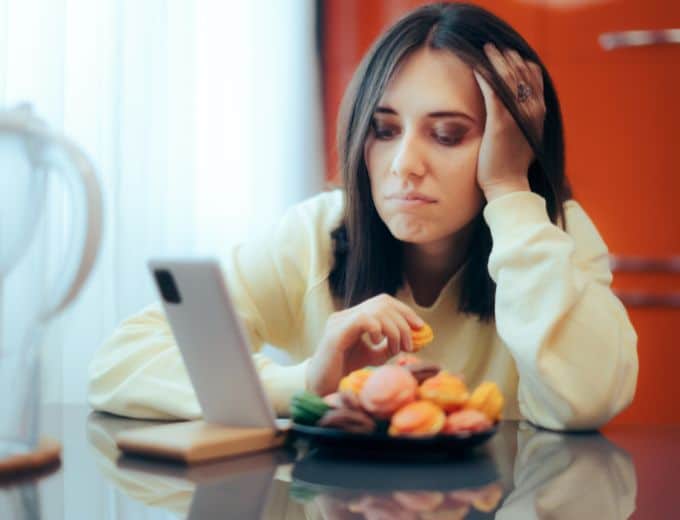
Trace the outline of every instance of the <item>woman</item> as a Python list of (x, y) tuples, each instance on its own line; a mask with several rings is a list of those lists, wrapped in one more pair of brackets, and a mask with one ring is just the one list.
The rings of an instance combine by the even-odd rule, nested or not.
[[(267, 343), (286, 349), (299, 364), (281, 367), (261, 354), (254, 354), (259, 374), (278, 413), (286, 415), (291, 394), (305, 387), (322, 395), (333, 391), (343, 375), (358, 367), (383, 363), (400, 351), (411, 351), (411, 329), (429, 322), (436, 338), (419, 356), (464, 375), (472, 388), (484, 379), (496, 382), (506, 398), (505, 418), (526, 420), (551, 429), (591, 429), (604, 424), (633, 401), (637, 376), (636, 336), (623, 307), (612, 292), (607, 248), (585, 212), (571, 197), (564, 173), (563, 135), (559, 105), (550, 77), (534, 51), (511, 27), (479, 7), (461, 4), (436, 4), (416, 9), (386, 31), (363, 58), (343, 101), (338, 136), (344, 190), (321, 194), (291, 209), (271, 234), (235, 248), (225, 262), (225, 275), (255, 349)], [(94, 408), (129, 416), (157, 418), (199, 417), (200, 411), (163, 313), (156, 304), (124, 322), (97, 354), (90, 367), (90, 401)]]

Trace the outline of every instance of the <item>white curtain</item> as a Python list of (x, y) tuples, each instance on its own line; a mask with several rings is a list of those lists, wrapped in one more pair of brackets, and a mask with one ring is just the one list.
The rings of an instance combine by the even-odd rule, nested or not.
[[(324, 178), (322, 128), (313, 0), (259, 0), (255, 1), (187, 0), (0, 0), (0, 108), (29, 101), (39, 116), (79, 144), (95, 164), (104, 195), (104, 237), (96, 267), (78, 301), (50, 325), (44, 342), (46, 401), (84, 402), (86, 395), (86, 367), (94, 351), (121, 320), (157, 298), (145, 266), (149, 256), (214, 254), (277, 218), (286, 207), (321, 190)], [(53, 189), (42, 230), (34, 243), (50, 249), (41, 258), (45, 270), (54, 270), (61, 257), (61, 237), (54, 235), (55, 222), (68, 222), (68, 212), (57, 189)]]

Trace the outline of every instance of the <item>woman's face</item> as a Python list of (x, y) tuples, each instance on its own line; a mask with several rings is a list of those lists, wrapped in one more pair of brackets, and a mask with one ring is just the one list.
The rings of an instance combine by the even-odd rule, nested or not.
[(451, 239), (477, 215), (483, 205), (483, 194), (476, 181), (477, 159), (484, 127), (485, 113), (483, 98), (471, 68), (451, 52), (422, 48), (406, 58), (391, 79), (374, 113), (372, 126), (364, 147), (365, 159), (369, 174), (373, 201), (380, 216), (394, 237), (404, 242), (424, 244)]

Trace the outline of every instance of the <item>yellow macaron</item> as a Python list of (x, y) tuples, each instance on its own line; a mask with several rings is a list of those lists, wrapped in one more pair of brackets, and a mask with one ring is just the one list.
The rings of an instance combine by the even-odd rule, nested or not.
[(432, 329), (428, 324), (424, 324), (420, 329), (412, 331), (412, 343), (414, 351), (417, 352), (420, 350), (432, 341), (434, 337)]

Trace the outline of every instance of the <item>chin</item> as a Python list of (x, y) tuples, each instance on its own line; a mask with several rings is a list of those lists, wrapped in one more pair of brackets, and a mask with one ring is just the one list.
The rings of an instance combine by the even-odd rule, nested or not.
[(468, 226), (473, 221), (464, 222), (457, 226), (448, 227), (444, 229), (436, 222), (421, 220), (402, 219), (401, 218), (393, 220), (386, 225), (394, 238), (404, 243), (417, 244), (421, 245), (434, 243), (454, 237)]
[(388, 228), (393, 236), (398, 240), (404, 242), (416, 244), (423, 244), (435, 241), (441, 238), (441, 234), (432, 229), (428, 225), (417, 223), (406, 225), (399, 223), (399, 224), (388, 226)]

